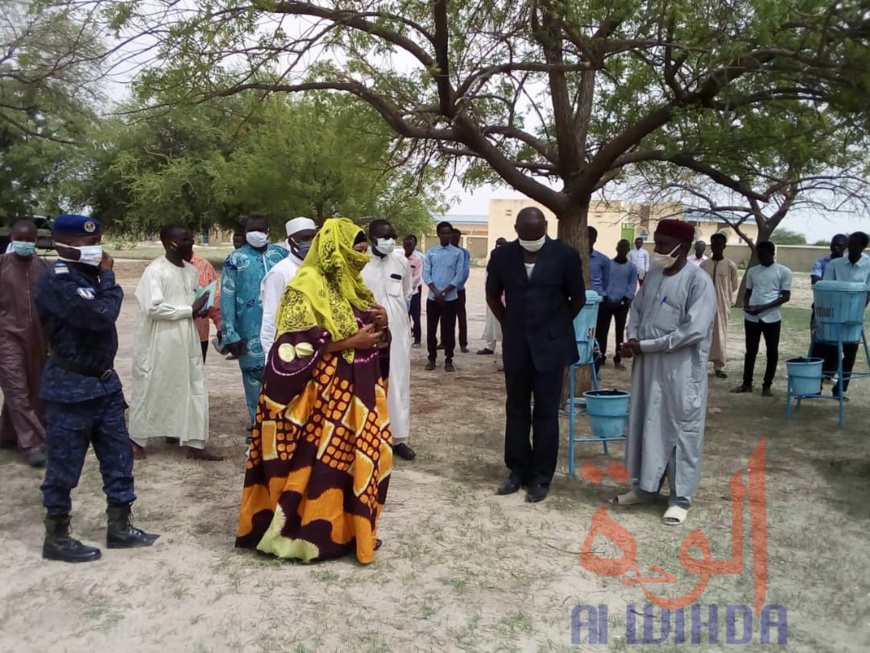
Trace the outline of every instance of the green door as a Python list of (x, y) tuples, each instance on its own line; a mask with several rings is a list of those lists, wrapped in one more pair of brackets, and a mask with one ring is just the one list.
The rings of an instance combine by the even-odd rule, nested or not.
[(630, 241), (628, 242), (633, 242), (634, 238), (634, 228), (629, 226), (630, 227), (623, 226), (621, 229), (620, 239), (624, 239)]

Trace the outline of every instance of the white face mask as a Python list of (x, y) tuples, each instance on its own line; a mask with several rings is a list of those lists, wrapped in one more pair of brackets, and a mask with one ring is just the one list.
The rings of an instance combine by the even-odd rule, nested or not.
[(679, 249), (681, 245), (677, 245), (669, 254), (662, 254), (655, 252), (652, 253), (652, 261), (664, 269), (668, 269), (676, 263), (677, 259), (674, 255)]
[(529, 252), (534, 253), (539, 251), (544, 245), (546, 241), (546, 235), (536, 240), (527, 240), (519, 239), (519, 243), (522, 248)]
[(267, 234), (259, 231), (253, 231), (245, 233), (246, 240), (248, 244), (255, 248), (262, 248), (267, 246), (269, 241)]
[(80, 256), (78, 260), (67, 258), (60, 256), (58, 258), (65, 261), (79, 263), (95, 267), (98, 267), (102, 261), (102, 245), (97, 245), (76, 247), (76, 246), (62, 244), (60, 247), (80, 251)]
[(390, 255), (394, 250), (396, 246), (396, 239), (388, 239), (378, 238), (376, 240), (375, 249), (380, 253), (386, 256)]

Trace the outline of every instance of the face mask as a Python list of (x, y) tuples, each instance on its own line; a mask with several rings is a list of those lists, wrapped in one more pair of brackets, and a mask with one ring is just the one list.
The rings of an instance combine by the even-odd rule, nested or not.
[(306, 242), (298, 243), (291, 239), (290, 240), (290, 245), (293, 252), (298, 258), (304, 260), (311, 247), (312, 243), (311, 241)]
[(255, 248), (262, 248), (268, 246), (268, 235), (262, 232), (255, 231), (245, 233), (246, 240), (248, 244)]
[(20, 241), (15, 241), (13, 240), (11, 244), (14, 253), (22, 257), (27, 257), (31, 256), (35, 253), (36, 249), (35, 243)]
[(542, 248), (546, 241), (546, 235), (536, 240), (525, 240), (519, 239), (519, 243), (522, 248), (529, 252), (533, 253), (537, 252)]
[(679, 249), (681, 245), (677, 245), (669, 254), (662, 254), (655, 252), (652, 253), (652, 261), (664, 269), (668, 269), (674, 265), (677, 260), (674, 255)]
[(80, 256), (78, 260), (74, 260), (70, 258), (65, 258), (59, 254), (58, 258), (61, 260), (75, 263), (79, 263), (95, 267), (98, 267), (102, 261), (102, 246), (98, 245), (77, 247), (71, 245), (61, 244), (60, 248), (80, 251)]
[(182, 248), (176, 242), (172, 241), (170, 244), (170, 249), (177, 252), (181, 257), (185, 261), (189, 262), (192, 259), (193, 249), (192, 243), (190, 246)]
[(386, 256), (391, 254), (394, 250), (396, 246), (396, 239), (386, 239), (380, 238), (376, 240), (375, 249), (380, 253)]

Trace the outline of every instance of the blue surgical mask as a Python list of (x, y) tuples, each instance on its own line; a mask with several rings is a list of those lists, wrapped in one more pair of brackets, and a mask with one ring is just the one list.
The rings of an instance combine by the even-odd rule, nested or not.
[(290, 244), (294, 254), (300, 259), (304, 260), (311, 247), (312, 242), (310, 241), (298, 243), (294, 240), (291, 239)]
[(11, 242), (12, 248), (14, 253), (22, 257), (28, 257), (33, 255), (36, 250), (36, 244), (31, 242), (21, 241), (13, 241)]

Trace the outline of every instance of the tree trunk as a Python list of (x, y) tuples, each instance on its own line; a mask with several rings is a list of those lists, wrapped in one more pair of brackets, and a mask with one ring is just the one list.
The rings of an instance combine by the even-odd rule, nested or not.
[[(578, 250), (581, 257), (585, 284), (588, 289), (591, 283), (589, 265), (589, 244), (587, 225), (588, 212), (591, 198), (587, 197), (579, 202), (573, 202), (566, 211), (557, 214), (558, 224), (558, 239)], [(587, 367), (576, 368), (575, 377), (575, 395), (581, 395), (592, 388), (591, 370)], [(563, 399), (568, 399), (568, 377), (566, 372), (563, 387)]]

